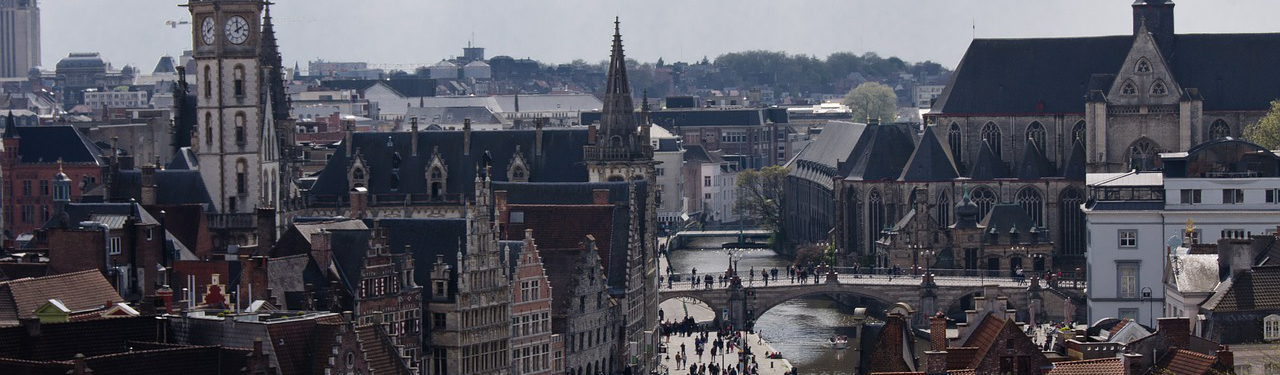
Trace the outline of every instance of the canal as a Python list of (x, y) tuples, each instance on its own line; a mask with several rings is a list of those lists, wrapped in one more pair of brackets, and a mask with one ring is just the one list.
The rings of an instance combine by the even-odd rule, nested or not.
[[(769, 345), (778, 351), (804, 374), (855, 374), (858, 363), (857, 352), (853, 349), (854, 319), (852, 308), (841, 306), (828, 298), (816, 297), (789, 301), (770, 309), (757, 319), (755, 327)], [(696, 267), (699, 274), (710, 272), (723, 272), (728, 268), (729, 256), (724, 250), (679, 249), (672, 252), (668, 261), (676, 273), (687, 273)], [(743, 252), (738, 264), (740, 270), (745, 271), (777, 268), (780, 279), (785, 277), (790, 260), (770, 250), (748, 250)], [(714, 316), (705, 305), (698, 305), (670, 299), (663, 304), (662, 308), (667, 319), (682, 317), (686, 311), (697, 320), (711, 320)], [(833, 335), (846, 335), (851, 338), (850, 348), (845, 350), (834, 350), (828, 347), (827, 342)]]

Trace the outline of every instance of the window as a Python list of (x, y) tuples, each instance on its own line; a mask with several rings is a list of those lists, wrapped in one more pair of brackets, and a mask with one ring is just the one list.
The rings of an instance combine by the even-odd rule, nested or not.
[(1215, 140), (1227, 137), (1231, 135), (1230, 127), (1223, 119), (1218, 119), (1213, 122), (1210, 128), (1209, 133), (1209, 140)]
[(970, 192), (971, 199), (979, 209), (979, 220), (982, 220), (992, 208), (999, 198), (992, 189), (981, 186)]
[(952, 123), (948, 132), (948, 145), (954, 160), (958, 166), (963, 162), (961, 158), (963, 141), (962, 131), (959, 125), (955, 123)]
[(1265, 191), (1266, 199), (1266, 203), (1280, 203), (1280, 189), (1268, 189)]
[(1263, 336), (1264, 340), (1280, 340), (1280, 315), (1273, 314), (1264, 318), (1264, 329)]
[(234, 93), (236, 97), (241, 97), (245, 96), (245, 71), (244, 66), (238, 65), (234, 68), (233, 77), (233, 87)]
[(1198, 189), (1182, 189), (1180, 192), (1182, 204), (1200, 204), (1201, 202), (1202, 190)]
[(31, 223), (35, 221), (34, 214), (34, 207), (30, 205), (22, 205), (22, 221), (25, 223)]
[(1043, 200), (1041, 195), (1038, 190), (1032, 187), (1027, 187), (1018, 192), (1017, 200), (1020, 205), (1032, 220), (1035, 226), (1041, 226), (1043, 223)]
[(31, 197), (32, 195), (32, 182), (29, 180), (24, 180), (23, 182), (22, 180), (23, 192), (23, 196), (26, 197)]
[(207, 145), (212, 145), (213, 141), (213, 135), (212, 114), (206, 111), (205, 120), (205, 140)]
[(1162, 81), (1157, 81), (1152, 85), (1151, 90), (1151, 94), (1159, 96), (1160, 95), (1166, 95), (1168, 92), (1166, 85)]
[(1136, 87), (1132, 82), (1127, 82), (1122, 86), (1121, 93), (1125, 95), (1136, 95), (1137, 92)]
[(1043, 153), (1046, 148), (1046, 139), (1045, 130), (1039, 122), (1032, 122), (1029, 126), (1026, 132), (1027, 139), (1032, 141), (1035, 146)]
[(1137, 308), (1120, 308), (1118, 314), (1118, 318), (1124, 320), (1122, 319), (1127, 319), (1136, 321), (1139, 317)]
[(992, 151), (997, 157), (1001, 157), (1001, 138), (1000, 131), (997, 125), (989, 121), (983, 128), (982, 133), (982, 140), (990, 147)]
[(1073, 137), (1076, 142), (1079, 142), (1083, 145), (1086, 141), (1086, 124), (1083, 120), (1076, 123), (1073, 129)]
[(1139, 264), (1134, 262), (1121, 262), (1117, 264), (1118, 288), (1118, 292), (1117, 297), (1131, 299), (1138, 297), (1139, 281)]
[(1137, 230), (1127, 229), (1123, 229), (1118, 232), (1119, 243), (1119, 247), (1124, 248), (1137, 248)]
[(1190, 232), (1186, 232), (1186, 237), (1185, 241), (1189, 244), (1200, 244), (1202, 236), (1201, 237), (1202, 230), (1196, 229)]
[(113, 255), (117, 255), (121, 253), (120, 244), (121, 246), (121, 239), (118, 237), (112, 237), (108, 239), (107, 248), (108, 254)]
[(212, 94), (212, 89), (211, 70), (210, 66), (204, 66), (203, 77), (204, 75), (203, 82), (204, 96), (207, 98), (211, 98)]
[(1129, 150), (1130, 168), (1141, 171), (1148, 171), (1156, 169), (1156, 158), (1160, 151), (1159, 146), (1149, 139), (1142, 138), (1130, 145)]
[(710, 176), (704, 176), (703, 180), (704, 184), (704, 187), (708, 187), (712, 186), (712, 177)]
[(522, 211), (514, 211), (510, 212), (510, 219), (511, 223), (523, 223), (524, 221), (524, 212)]
[(1243, 190), (1239, 189), (1223, 189), (1223, 204), (1236, 204), (1243, 203), (1244, 199)]
[(1236, 364), (1233, 369), (1234, 373), (1238, 375), (1248, 375), (1252, 374), (1252, 366), (1248, 364)]
[(40, 196), (49, 196), (50, 192), (50, 186), (49, 181), (45, 180), (41, 180), (40, 183)]
[(1149, 61), (1143, 58), (1138, 61), (1134, 72), (1141, 73), (1150, 73), (1152, 69)]
[(950, 212), (951, 205), (949, 202), (948, 192), (944, 190), (938, 195), (936, 209), (936, 220), (940, 228), (946, 227), (951, 223)]
[(242, 146), (246, 144), (246, 115), (242, 112), (238, 112), (235, 117), (235, 140), (237, 144)]
[(657, 168), (656, 170), (656, 174), (659, 176), (663, 176), (665, 174), (664, 169), (665, 168)]

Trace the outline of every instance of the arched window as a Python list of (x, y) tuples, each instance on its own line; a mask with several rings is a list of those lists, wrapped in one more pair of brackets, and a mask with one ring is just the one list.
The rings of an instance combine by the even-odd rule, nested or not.
[(1046, 134), (1044, 127), (1038, 122), (1033, 122), (1027, 127), (1026, 134), (1027, 139), (1031, 140), (1036, 147), (1043, 153), (1045, 151), (1046, 143)]
[(862, 230), (861, 224), (863, 220), (861, 216), (863, 206), (857, 190), (853, 189), (849, 189), (846, 201), (849, 206), (846, 214), (848, 218), (846, 232), (848, 234), (847, 243), (851, 249), (846, 249), (852, 253), (863, 253), (860, 251), (865, 245), (860, 242)]
[(440, 199), (447, 193), (445, 184), (446, 178), (445, 172), (439, 165), (430, 167), (428, 175), (429, 176), (428, 183), (430, 196), (434, 199)]
[(1221, 119), (1216, 119), (1212, 124), (1209, 131), (1209, 140), (1215, 140), (1227, 137), (1231, 135), (1230, 127), (1225, 121)]
[(1132, 81), (1128, 81), (1123, 84), (1121, 91), (1122, 95), (1136, 95), (1137, 93), (1136, 86)]
[(939, 192), (937, 200), (936, 211), (936, 218), (938, 226), (941, 228), (947, 227), (951, 223), (950, 212), (951, 204), (950, 206), (949, 200), (948, 191), (944, 190)]
[(402, 158), (398, 152), (396, 152), (392, 154), (391, 165), (393, 169), (399, 169), (402, 162)]
[(237, 97), (245, 97), (245, 69), (243, 65), (236, 65), (233, 71), (233, 85), (234, 95)]
[(393, 191), (398, 190), (400, 182), (400, 180), (397, 173), (391, 173), (389, 181), (389, 188)]
[(1035, 226), (1041, 226), (1043, 223), (1043, 199), (1041, 194), (1036, 188), (1028, 186), (1019, 191), (1017, 195), (1017, 202), (1031, 218)]
[(364, 170), (361, 168), (355, 168), (352, 173), (353, 179), (358, 180), (364, 180), (366, 177)]
[(1151, 85), (1151, 94), (1159, 96), (1161, 95), (1165, 95), (1169, 92), (1166, 86), (1162, 81), (1157, 81)]
[(236, 144), (242, 146), (247, 143), (246, 126), (246, 114), (243, 112), (237, 112), (235, 116), (235, 138)]
[(1264, 318), (1263, 323), (1263, 336), (1264, 340), (1280, 340), (1280, 315), (1271, 314)]
[(1083, 145), (1086, 145), (1086, 125), (1085, 121), (1078, 121), (1074, 126), (1072, 131), (1073, 137), (1075, 142), (1079, 142)]
[(983, 186), (979, 186), (970, 192), (971, 199), (979, 209), (979, 220), (984, 219), (987, 215), (987, 214), (998, 200), (998, 195), (990, 188)]
[(962, 149), (962, 131), (959, 125), (955, 123), (952, 123), (948, 132), (948, 144), (954, 160), (957, 165), (961, 165), (962, 161), (961, 156), (963, 152)]
[(236, 163), (236, 190), (237, 194), (242, 196), (247, 194), (248, 181), (247, 180), (247, 163), (245, 159), (238, 159)]
[(990, 147), (992, 151), (997, 157), (1001, 157), (1001, 136), (999, 128), (994, 122), (989, 122), (982, 128), (982, 140)]
[(523, 167), (517, 166), (513, 167), (511, 175), (511, 180), (515, 182), (523, 182), (527, 181), (527, 175)]
[(1135, 67), (1135, 72), (1140, 73), (1150, 73), (1152, 69), (1151, 70), (1151, 65), (1148, 60), (1144, 58), (1140, 58)]
[(1142, 138), (1134, 142), (1129, 148), (1129, 164), (1131, 169), (1142, 171), (1156, 170), (1156, 159), (1160, 151), (1159, 146), (1154, 142), (1146, 138)]
[(868, 220), (868, 245), (867, 249), (873, 248), (875, 242), (881, 237), (881, 233), (885, 228), (885, 219), (884, 214), (885, 202), (879, 191), (874, 189), (869, 193), (867, 202)]
[(211, 76), (211, 66), (205, 65), (203, 72), (203, 87), (204, 95), (207, 99), (212, 97), (212, 90), (213, 86)]
[(1063, 255), (1084, 255), (1086, 246), (1085, 238), (1085, 216), (1080, 206), (1085, 200), (1084, 194), (1079, 188), (1069, 188), (1062, 191), (1060, 195), (1059, 214), (1059, 233), (1061, 237)]
[(205, 140), (207, 145), (212, 145), (213, 141), (213, 134), (212, 113), (206, 111), (205, 118)]

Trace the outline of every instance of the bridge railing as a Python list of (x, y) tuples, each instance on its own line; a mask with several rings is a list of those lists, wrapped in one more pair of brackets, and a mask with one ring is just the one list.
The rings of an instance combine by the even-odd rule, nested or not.
[[(982, 284), (989, 282), (1006, 282), (1010, 281), (1029, 284), (1031, 278), (1037, 277), (1041, 279), (1041, 286), (1046, 287), (1077, 289), (1086, 287), (1085, 281), (1073, 272), (1069, 274), (1064, 272), (1062, 276), (1044, 271), (1024, 271), (1021, 277), (1008, 270), (942, 269), (923, 269), (919, 270), (875, 268), (865, 267), (834, 267), (840, 278), (878, 277), (907, 278), (919, 278), (926, 273), (934, 274), (937, 284), (955, 284), (949, 281), (963, 280), (965, 284), (975, 283)], [(661, 274), (661, 284), (668, 284), (673, 287), (686, 288), (694, 285), (694, 278), (696, 278), (696, 288), (704, 288), (706, 273), (700, 272), (696, 274), (680, 273)], [(789, 277), (784, 268), (778, 268), (778, 275), (770, 281), (779, 285), (786, 285), (800, 282)], [(757, 274), (748, 276), (745, 271), (739, 275), (744, 283), (763, 284), (762, 277), (757, 269)], [(712, 277), (712, 288), (724, 287), (728, 282), (722, 279), (724, 271), (709, 273)], [(814, 275), (810, 274), (808, 280), (814, 280)], [(826, 279), (824, 275), (819, 274), (818, 278)]]

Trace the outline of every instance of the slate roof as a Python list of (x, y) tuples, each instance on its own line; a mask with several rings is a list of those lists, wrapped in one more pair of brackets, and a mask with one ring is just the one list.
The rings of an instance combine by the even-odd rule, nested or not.
[(52, 125), (45, 126), (15, 127), (16, 135), (20, 138), (19, 159), (21, 163), (56, 163), (60, 158), (65, 164), (77, 163), (102, 164), (97, 155), (99, 149), (71, 125)]
[(482, 106), (451, 106), (447, 107), (419, 107), (409, 108), (405, 115), (406, 119), (415, 117), (419, 118), (419, 125), (422, 129), (431, 124), (462, 124), (465, 119), (470, 119), (473, 125), (486, 124), (503, 124), (503, 121), (496, 116), (489, 108)]
[(718, 163), (724, 161), (719, 157), (706, 151), (706, 150), (702, 145), (698, 145), (683, 145), (685, 152), (684, 161), (691, 164), (698, 163)]
[(969, 177), (973, 180), (982, 181), (988, 181), (1001, 178), (1006, 178), (1010, 176), (1007, 166), (1003, 162), (994, 152), (986, 142), (981, 142), (978, 155), (976, 160), (973, 164)]
[(1081, 142), (1076, 141), (1072, 141), (1072, 147), (1069, 151), (1068, 155), (1061, 167), (1060, 176), (1068, 180), (1083, 181), (1086, 176), (1086, 152)]
[(379, 83), (383, 83), (388, 87), (399, 94), (404, 97), (433, 97), (436, 93), (436, 80), (428, 78), (397, 78), (388, 80), (334, 80), (322, 81), (321, 85), (329, 88), (338, 89), (356, 90), (362, 92)]
[(849, 160), (852, 152), (868, 125), (864, 124), (841, 121), (828, 121), (823, 128), (820, 135), (797, 155), (795, 159), (812, 162), (817, 164), (834, 168), (837, 166), (837, 162)]
[(1057, 177), (1058, 171), (1031, 139), (1027, 139), (1024, 148), (1024, 152), (1022, 156), (1018, 161), (1018, 165), (1015, 173), (1018, 179), (1025, 180), (1037, 180), (1049, 177)]
[(137, 316), (120, 318), (79, 321), (74, 322), (41, 324), (39, 336), (31, 336), (26, 327), (15, 326), (0, 329), (0, 357), (36, 361), (59, 360), (68, 360), (78, 353), (90, 356), (127, 352), (130, 346), (129, 341), (155, 341), (160, 325), (165, 323), (151, 316)]
[(1203, 303), (1204, 308), (1216, 312), (1243, 312), (1255, 310), (1263, 310), (1280, 309), (1280, 266), (1263, 266), (1253, 268), (1249, 271), (1237, 273), (1229, 285), (1214, 294)]
[[(530, 182), (575, 182), (587, 180), (587, 172), (583, 164), (583, 147), (587, 140), (587, 129), (545, 129), (543, 133), (542, 156), (535, 156), (535, 130), (509, 130), (475, 131), (471, 132), (470, 153), (464, 156), (464, 135), (462, 131), (419, 131), (418, 155), (412, 155), (411, 138), (413, 132), (376, 132), (354, 133), (353, 150), (359, 150), (368, 169), (370, 195), (392, 193), (393, 158), (398, 154), (402, 160), (398, 170), (399, 188), (395, 193), (429, 194), (426, 171), (431, 161), (433, 149), (437, 149), (447, 169), (446, 191), (451, 194), (463, 193), (469, 197), (474, 195), (474, 181), (478, 166), (483, 162), (486, 152), (492, 157), (492, 180), (506, 181), (506, 172), (518, 146), (529, 168)], [(321, 172), (308, 194), (334, 196), (348, 194), (348, 167), (353, 160), (343, 147), (339, 147)]]
[(899, 179), (900, 181), (923, 182), (948, 181), (960, 176), (948, 145), (939, 141), (933, 130), (926, 129), (918, 145), (907, 162)]
[(1045, 375), (1090, 375), (1113, 374), (1120, 375), (1125, 374), (1125, 370), (1122, 359), (1123, 358), (1117, 357), (1086, 360), (1068, 361), (1055, 363), (1053, 368), (1048, 371)]
[[(948, 114), (984, 114), (1035, 113), (1037, 102), (1042, 101), (1046, 113), (1083, 113), (1087, 88), (1101, 84), (1094, 75), (1117, 73), (1133, 44), (1134, 37), (1130, 35), (1093, 37), (1012, 39), (976, 39), (971, 44), (947, 87), (934, 104), (933, 111)], [(1204, 99), (1204, 111), (1266, 110), (1270, 101), (1280, 96), (1280, 72), (1272, 68), (1280, 63), (1280, 34), (1184, 34), (1174, 36), (1174, 51), (1160, 51), (1168, 61), (1173, 77), (1182, 88), (1198, 88)], [(1239, 59), (1247, 54), (1250, 59)]]
[(1034, 222), (1028, 214), (1020, 205), (1011, 203), (994, 204), (990, 211), (980, 224), (989, 231), (994, 230), (999, 233), (1002, 239), (1007, 238), (1011, 229), (1016, 228), (1018, 234), (1020, 239), (1028, 239), (1029, 234)]
[(18, 279), (0, 283), (0, 324), (15, 323), (17, 319), (34, 318), (34, 311), (51, 299), (57, 299), (72, 311), (77, 311), (101, 308), (115, 302), (125, 301), (97, 269), (35, 278)]
[(846, 180), (853, 180), (872, 181), (897, 178), (901, 175), (902, 169), (914, 150), (914, 143), (911, 135), (899, 126), (889, 125), (868, 125), (854, 149), (851, 157), (839, 170), (838, 175), (846, 176)]
[[(155, 193), (156, 205), (202, 204), (211, 209), (212, 205), (212, 198), (207, 190), (200, 172), (195, 170), (162, 170), (156, 169), (154, 177), (156, 186)], [(125, 201), (132, 199), (140, 202), (142, 193), (141, 170), (134, 169), (120, 171), (112, 182), (111, 201)]]
[[(669, 109), (650, 112), (650, 119), (651, 123), (671, 129), (684, 127), (721, 126), (762, 126), (771, 121), (777, 123), (785, 123), (789, 121), (784, 114), (781, 118), (776, 114), (772, 113), (767, 109)], [(601, 112), (594, 111), (580, 113), (581, 124), (588, 125), (601, 121)], [(524, 97), (521, 97), (523, 110)]]
[(363, 268), (363, 261), (369, 247), (369, 241), (372, 232), (368, 230), (338, 230), (330, 230), (331, 236), (331, 252), (333, 259), (333, 263), (337, 268), (338, 274), (346, 287), (349, 295), (355, 295)]
[[(467, 219), (379, 219), (378, 225), (386, 230), (388, 248), (393, 253), (402, 253), (406, 245), (410, 246), (413, 256), (415, 268), (414, 277), (417, 285), (430, 285), (430, 271), (435, 265), (437, 256), (442, 256), (444, 264), (453, 265), (449, 290), (457, 291), (457, 276), (458, 254), (465, 254), (467, 242)], [(422, 288), (424, 301), (431, 299), (432, 288)], [(453, 300), (452, 294), (446, 300)]]

